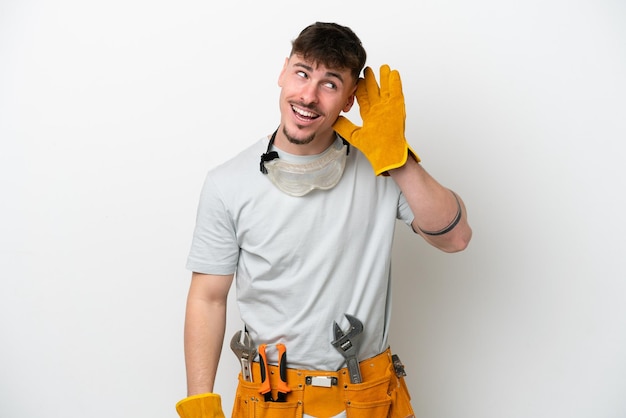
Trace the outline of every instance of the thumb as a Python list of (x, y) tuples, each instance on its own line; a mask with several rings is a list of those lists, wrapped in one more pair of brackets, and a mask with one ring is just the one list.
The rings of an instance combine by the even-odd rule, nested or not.
[(354, 133), (360, 129), (360, 127), (354, 124), (348, 119), (343, 116), (339, 116), (333, 126), (333, 128), (340, 136), (349, 141)]

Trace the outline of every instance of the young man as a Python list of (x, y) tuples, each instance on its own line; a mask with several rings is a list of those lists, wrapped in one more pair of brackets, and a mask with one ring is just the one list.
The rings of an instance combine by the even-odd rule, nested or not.
[[(305, 28), (292, 43), (292, 49), (279, 76), (281, 121), (276, 131), (208, 173), (201, 194), (193, 240), (187, 266), (193, 272), (187, 303), (185, 330), (185, 354), (189, 397), (176, 404), (181, 418), (223, 417), (220, 400), (213, 387), (224, 337), (227, 294), (236, 276), (237, 300), (245, 327), (244, 340), (251, 341), (254, 352), (250, 367), (240, 374), (233, 416), (292, 417), (405, 417), (414, 416), (401, 372), (396, 373), (388, 345), (390, 310), (390, 257), (396, 219), (402, 220), (432, 245), (448, 253), (463, 250), (472, 236), (462, 199), (428, 175), (404, 137), (404, 102), (399, 74), (385, 65), (380, 68), (380, 87), (370, 67), (359, 77), (367, 56), (357, 36), (348, 28), (332, 23), (316, 23)], [(358, 128), (339, 114), (352, 109), (356, 95), (364, 125)]]

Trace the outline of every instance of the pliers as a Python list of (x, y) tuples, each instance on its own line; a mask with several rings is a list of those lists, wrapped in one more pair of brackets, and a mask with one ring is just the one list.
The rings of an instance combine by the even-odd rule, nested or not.
[(258, 348), (260, 359), (261, 385), (259, 393), (263, 395), (266, 402), (286, 402), (286, 394), (291, 391), (291, 390), (286, 381), (287, 370), (286, 357), (286, 348), (284, 344), (280, 343), (275, 345), (278, 351), (279, 378), (280, 377), (277, 387), (277, 398), (274, 400), (272, 396), (270, 381), (268, 374), (269, 368), (269, 364), (267, 360), (266, 349), (267, 344), (261, 344)]

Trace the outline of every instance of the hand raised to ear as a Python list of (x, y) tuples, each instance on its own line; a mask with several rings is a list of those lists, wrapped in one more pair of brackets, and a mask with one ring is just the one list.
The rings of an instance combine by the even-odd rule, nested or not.
[(380, 87), (370, 66), (364, 69), (364, 78), (359, 80), (356, 92), (356, 97), (358, 102), (363, 123), (362, 127), (357, 126), (341, 115), (334, 124), (335, 131), (353, 145), (364, 153), (370, 162), (376, 175), (384, 174), (389, 170), (405, 165), (409, 152), (417, 162), (421, 161), (405, 140), (405, 105), (400, 76), (397, 70), (392, 71), (387, 64), (380, 67)]

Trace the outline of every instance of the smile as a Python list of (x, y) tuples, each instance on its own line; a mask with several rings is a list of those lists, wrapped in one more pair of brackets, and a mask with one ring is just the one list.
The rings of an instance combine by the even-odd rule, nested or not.
[(307, 119), (315, 119), (319, 117), (319, 114), (309, 111), (303, 109), (292, 105), (292, 109), (299, 117)]

